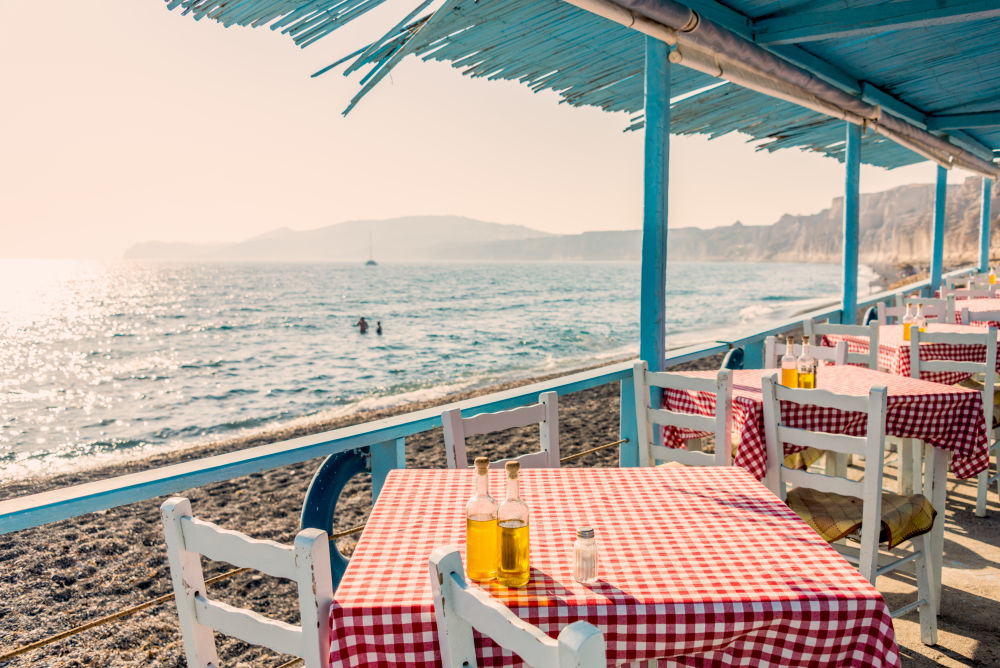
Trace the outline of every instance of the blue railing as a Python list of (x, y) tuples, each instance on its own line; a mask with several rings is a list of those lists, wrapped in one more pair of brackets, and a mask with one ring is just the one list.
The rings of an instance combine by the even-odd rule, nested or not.
[[(556, 391), (560, 396), (615, 382), (620, 383), (620, 434), (619, 465), (637, 466), (636, 429), (632, 381), (632, 362), (623, 362), (458, 402), (339, 429), (150, 470), (0, 501), (0, 534), (30, 528), (100, 510), (130, 504), (187, 489), (322, 457), (340, 456), (341, 463), (352, 471), (368, 470), (372, 473), (373, 499), (377, 497), (388, 471), (405, 466), (405, 438), (442, 426), (439, 418), (445, 409), (459, 408), (467, 415), (508, 409), (536, 402), (539, 392)], [(840, 306), (809, 312), (748, 336), (670, 351), (665, 364), (669, 367), (741, 348), (744, 368), (761, 367), (764, 338), (799, 328), (804, 319), (842, 320)], [(897, 290), (872, 295), (859, 302), (859, 310), (893, 298), (896, 294), (929, 289), (929, 281), (921, 281)], [(311, 494), (314, 506), (326, 504), (327, 512), (314, 508), (313, 518), (331, 514), (337, 501)], [(972, 268), (952, 272), (947, 276), (961, 276), (974, 272)], [(302, 519), (310, 513), (308, 498)], [(332, 466), (325, 466), (327, 476), (331, 476)], [(322, 467), (316, 481), (325, 474)]]

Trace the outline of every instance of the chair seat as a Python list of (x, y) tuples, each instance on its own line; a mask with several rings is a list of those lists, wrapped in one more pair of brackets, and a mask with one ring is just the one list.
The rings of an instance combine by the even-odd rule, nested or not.
[[(787, 504), (828, 542), (834, 542), (847, 536), (859, 529), (862, 523), (862, 499), (805, 488), (795, 488), (787, 493)], [(928, 499), (921, 494), (905, 495), (883, 492), (881, 527), (879, 541), (888, 543), (890, 549), (909, 539), (930, 532), (937, 513)]]
[(825, 451), (814, 447), (808, 447), (801, 451), (786, 455), (784, 458), (784, 465), (788, 468), (803, 470), (808, 470), (810, 466), (825, 455)]

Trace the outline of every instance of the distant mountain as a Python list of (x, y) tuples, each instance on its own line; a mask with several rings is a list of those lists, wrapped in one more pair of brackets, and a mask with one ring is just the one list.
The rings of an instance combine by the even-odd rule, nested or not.
[(423, 260), (437, 259), (439, 253), (455, 246), (471, 245), (502, 241), (544, 238), (550, 234), (523, 226), (492, 223), (459, 216), (411, 216), (385, 220), (365, 220), (349, 221), (311, 230), (293, 230), (286, 227), (273, 230), (238, 243), (226, 244), (199, 244), (147, 242), (131, 246), (124, 255), (129, 259), (176, 259), (365, 261), (368, 257), (371, 237), (375, 259), (380, 261)]
[[(637, 261), (641, 254), (641, 232), (637, 230), (588, 232), (574, 235), (554, 235), (518, 225), (504, 225), (455, 216), (416, 216), (386, 220), (350, 221), (312, 230), (298, 231), (283, 227), (235, 244), (195, 244), (148, 242), (131, 247), (125, 257), (140, 259), (310, 260), (359, 261), (367, 260), (369, 232), (373, 238), (375, 258), (380, 261), (460, 260), (473, 261)], [(842, 251), (843, 198), (835, 198), (830, 207), (812, 215), (784, 215), (774, 224), (761, 226), (733, 225), (708, 229), (681, 227), (669, 229), (668, 249), (672, 258), (689, 260), (838, 262)], [(860, 260), (866, 264), (925, 263), (930, 256), (934, 185), (906, 185), (883, 192), (860, 196)], [(981, 203), (981, 180), (976, 177), (947, 188), (945, 263), (956, 264), (978, 257), (979, 212)], [(991, 210), (993, 214), (991, 241), (995, 256), (1000, 254), (1000, 187), (994, 185)]]

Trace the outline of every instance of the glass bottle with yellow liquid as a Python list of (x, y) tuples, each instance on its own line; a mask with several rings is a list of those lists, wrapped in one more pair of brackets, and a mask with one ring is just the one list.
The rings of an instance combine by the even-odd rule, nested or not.
[(922, 304), (918, 304), (916, 313), (914, 317), (914, 322), (912, 326), (917, 326), (918, 332), (922, 333), (926, 331), (927, 322), (925, 317), (923, 313)]
[(798, 387), (805, 389), (815, 389), (816, 360), (813, 358), (809, 349), (809, 336), (803, 336), (803, 340), (801, 353), (797, 361), (798, 381)]
[(781, 384), (790, 388), (798, 388), (798, 368), (797, 361), (794, 355), (794, 337), (790, 336), (786, 338), (786, 347), (785, 352), (781, 359)]
[(996, 274), (993, 268), (991, 266), (988, 277), (990, 286), (991, 285), (996, 284)]
[(499, 583), (508, 587), (523, 587), (528, 583), (530, 571), (529, 556), (529, 512), (526, 503), (520, 498), (519, 483), (519, 463), (511, 461), (505, 464), (506, 480), (506, 499), (500, 504), (497, 515), (500, 532), (500, 556), (497, 573), (497, 579)]
[(488, 457), (476, 457), (475, 462), (475, 485), (473, 494), (466, 506), (467, 523), (466, 566), (467, 575), (471, 580), (488, 581), (496, 578), (499, 558), (499, 532), (497, 516), (498, 505), (495, 499), (489, 494), (488, 481)]
[(912, 304), (906, 304), (906, 311), (902, 320), (903, 334), (904, 341), (910, 341), (910, 327), (914, 324), (915, 318), (912, 309)]

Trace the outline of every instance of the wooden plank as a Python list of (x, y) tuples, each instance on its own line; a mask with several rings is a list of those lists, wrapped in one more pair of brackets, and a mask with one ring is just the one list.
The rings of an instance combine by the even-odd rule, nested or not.
[(181, 518), (185, 550), (192, 552), (199, 553), (214, 561), (223, 561), (238, 567), (250, 568), (277, 577), (294, 580), (297, 574), (294, 562), (293, 548), (270, 540), (255, 539), (238, 532), (222, 528), (214, 524), (190, 516)]
[(269, 619), (253, 611), (238, 608), (222, 602), (206, 599), (203, 595), (194, 596), (194, 604), (199, 622), (220, 632), (255, 645), (262, 645), (292, 656), (302, 656), (302, 632), (300, 628), (278, 620)]

